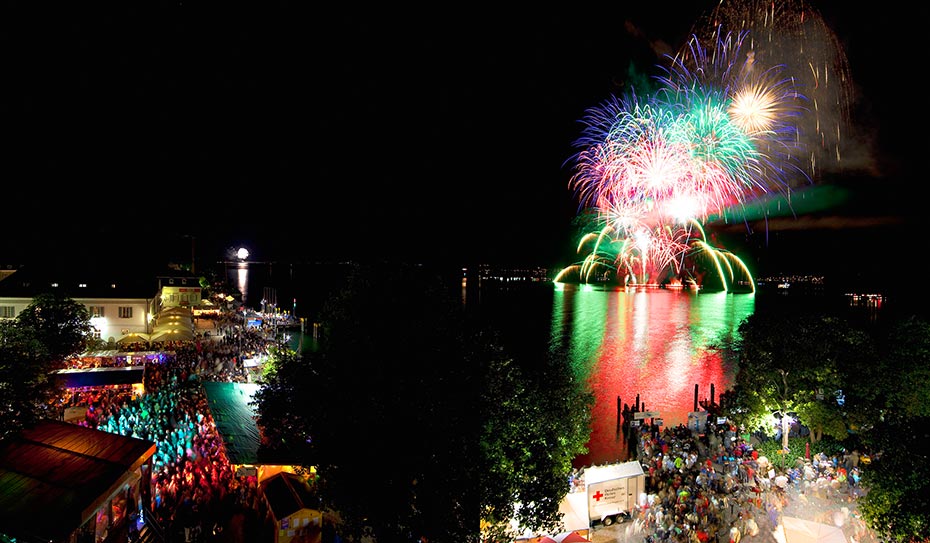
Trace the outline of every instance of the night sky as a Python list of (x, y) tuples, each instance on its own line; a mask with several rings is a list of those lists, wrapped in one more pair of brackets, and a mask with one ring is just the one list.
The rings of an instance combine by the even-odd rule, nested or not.
[[(205, 260), (242, 244), (261, 260), (296, 260), (380, 256), (411, 260), (516, 263), (558, 268), (577, 259), (572, 221), (579, 205), (568, 185), (584, 112), (625, 91), (637, 77), (657, 75), (655, 66), (685, 43), (693, 27), (715, 2), (614, 2), (604, 9), (586, 5), (503, 9), (464, 5), (414, 9), (401, 6), (316, 8), (276, 3), (216, 10), (176, 2), (149, 9), (32, 13), (6, 6), (0, 21), (0, 111), (6, 144), (2, 147), (5, 231), (0, 242), (0, 263), (101, 254), (118, 258), (184, 259), (193, 245)], [(865, 11), (843, 2), (813, 2), (846, 51), (853, 80), (853, 125), (847, 137), (850, 169), (825, 172), (816, 188), (830, 187), (834, 204), (798, 215), (707, 226), (717, 240), (762, 272), (852, 272), (862, 276), (915, 277), (921, 272), (906, 256), (921, 254), (926, 181), (920, 168), (926, 145), (912, 134), (926, 125), (926, 101), (920, 88), (926, 17), (895, 0)]]

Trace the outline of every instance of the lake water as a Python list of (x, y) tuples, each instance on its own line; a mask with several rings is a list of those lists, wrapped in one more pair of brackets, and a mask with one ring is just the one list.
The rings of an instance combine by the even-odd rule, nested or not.
[(521, 290), (482, 294), (483, 312), (511, 337), (547, 347), (551, 355), (566, 357), (578, 378), (590, 384), (595, 396), (588, 453), (576, 459), (576, 467), (628, 459), (627, 446), (622, 431), (618, 429), (618, 404), (636, 405), (638, 398), (641, 409), (657, 412), (664, 425), (688, 424), (688, 412), (694, 411), (696, 385), (699, 400), (710, 399), (712, 385), (715, 399), (729, 387), (736, 372), (722, 354), (738, 337), (738, 325), (755, 310), (756, 294), (699, 293), (688, 290), (647, 289), (638, 291), (547, 284)]
[[(640, 404), (642, 410), (655, 411), (666, 427), (688, 423), (688, 413), (695, 410), (695, 386), (698, 400), (716, 399), (731, 386), (736, 370), (723, 354), (737, 341), (739, 324), (759, 308), (783, 302), (786, 297), (775, 294), (710, 292), (659, 289), (631, 290), (562, 285), (545, 282), (513, 288), (463, 289), (461, 298), (468, 308), (503, 332), (514, 352), (537, 353), (566, 357), (578, 379), (588, 383), (595, 394), (589, 452), (574, 461), (577, 467), (628, 459), (627, 444), (618, 426), (618, 406)], [(257, 309), (271, 284), (281, 310), (291, 310), (313, 322), (325, 294), (328, 274), (339, 275), (338, 268), (307, 270), (253, 265), (242, 269), (227, 269), (230, 282), (244, 286), (246, 305)], [(796, 298), (823, 304), (822, 296), (814, 295)], [(304, 347), (314, 344), (305, 334)]]

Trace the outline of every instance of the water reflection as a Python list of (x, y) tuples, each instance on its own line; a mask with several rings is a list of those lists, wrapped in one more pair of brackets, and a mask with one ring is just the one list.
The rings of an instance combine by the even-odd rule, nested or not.
[(736, 369), (729, 366), (722, 353), (738, 336), (738, 326), (755, 308), (755, 294), (698, 293), (687, 290), (659, 290), (627, 291), (620, 289), (602, 289), (586, 286), (557, 285), (553, 300), (550, 350), (565, 357), (572, 364), (577, 378), (589, 383), (595, 396), (589, 452), (575, 460), (578, 466), (628, 459), (627, 446), (622, 432), (618, 432), (618, 406), (635, 404), (639, 400), (642, 409), (659, 412), (665, 426), (687, 423), (688, 413), (694, 410), (696, 384), (699, 400), (710, 399), (711, 384), (715, 390), (715, 400), (731, 383)]
[(247, 262), (238, 262), (235, 268), (236, 282), (235, 283), (242, 295), (242, 301), (244, 305), (248, 303), (248, 287), (249, 271)]

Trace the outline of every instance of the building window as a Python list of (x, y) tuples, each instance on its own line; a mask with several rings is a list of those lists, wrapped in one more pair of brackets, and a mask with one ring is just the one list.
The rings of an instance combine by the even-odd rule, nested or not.
[(93, 328), (92, 331), (92, 335), (94, 339), (101, 339), (102, 337), (102, 333), (99, 329)]
[(100, 318), (104, 317), (104, 306), (89, 306), (89, 312), (91, 318)]
[(132, 307), (130, 306), (121, 306), (118, 308), (119, 312), (119, 318), (132, 318)]
[(0, 318), (15, 318), (15, 306), (0, 306)]

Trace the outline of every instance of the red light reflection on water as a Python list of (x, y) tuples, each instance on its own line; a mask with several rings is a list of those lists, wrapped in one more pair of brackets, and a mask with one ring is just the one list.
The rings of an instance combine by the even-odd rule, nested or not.
[[(733, 373), (717, 347), (733, 341), (740, 322), (753, 311), (752, 295), (717, 293), (698, 294), (685, 291), (652, 290), (637, 292), (615, 291), (565, 291), (555, 304), (561, 304), (561, 311), (552, 314), (563, 322), (553, 322), (571, 342), (573, 351), (589, 357), (585, 376), (595, 395), (592, 417), (592, 432), (588, 445), (589, 452), (575, 459), (576, 467), (628, 459), (627, 446), (622, 429), (618, 430), (618, 401), (633, 407), (639, 395), (641, 409), (658, 412), (666, 427), (688, 423), (688, 412), (694, 411), (696, 384), (699, 400), (709, 399), (713, 384), (715, 401), (731, 385)], [(593, 325), (587, 320), (600, 318), (601, 322)]]

